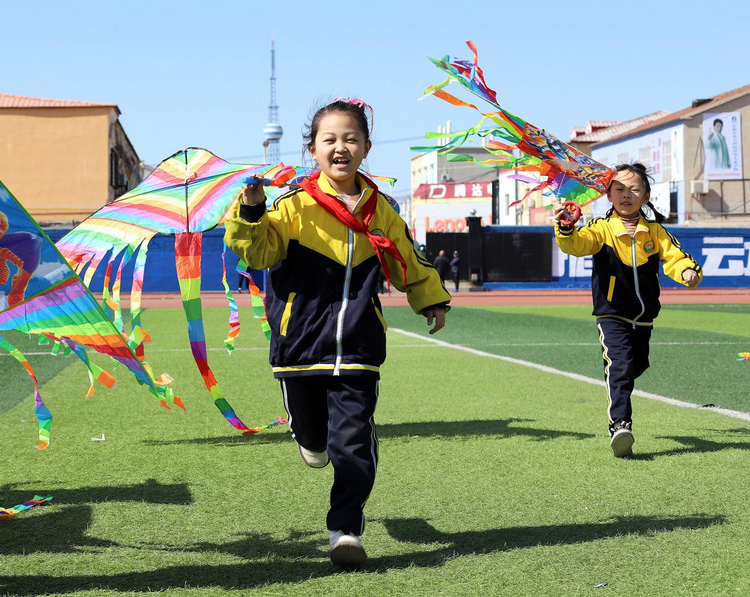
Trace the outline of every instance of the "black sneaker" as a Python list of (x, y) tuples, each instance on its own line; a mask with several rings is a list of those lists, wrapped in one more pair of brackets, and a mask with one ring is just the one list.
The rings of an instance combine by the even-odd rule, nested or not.
[(632, 446), (635, 440), (632, 431), (632, 423), (627, 421), (620, 421), (611, 428), (611, 438), (610, 445), (613, 451), (615, 457), (621, 458), (632, 456)]

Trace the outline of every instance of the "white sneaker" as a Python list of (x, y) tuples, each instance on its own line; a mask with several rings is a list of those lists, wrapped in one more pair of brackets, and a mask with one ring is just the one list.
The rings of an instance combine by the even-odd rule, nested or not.
[(352, 534), (346, 534), (341, 531), (330, 531), (330, 559), (332, 564), (343, 567), (359, 567), (365, 564), (367, 557), (366, 553), (361, 543), (360, 537)]
[(312, 451), (305, 448), (300, 445), (298, 445), (301, 457), (304, 463), (313, 468), (324, 468), (330, 461), (327, 451), (317, 452)]
[(614, 456), (620, 458), (632, 456), (632, 447), (635, 440), (629, 423), (617, 423), (613, 429), (613, 433), (610, 444), (614, 454)]

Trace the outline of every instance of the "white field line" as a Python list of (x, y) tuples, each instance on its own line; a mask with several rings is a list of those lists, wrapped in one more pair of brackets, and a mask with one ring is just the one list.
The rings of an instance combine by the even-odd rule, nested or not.
[[(423, 341), (446, 348), (463, 351), (478, 356), (491, 358), (514, 364), (533, 368), (544, 372), (569, 378), (581, 382), (599, 386), (606, 387), (604, 381), (565, 371), (519, 359), (490, 353), (464, 346), (451, 344), (443, 341), (397, 328), (389, 328), (389, 330), (412, 338), (417, 338)], [(683, 408), (696, 409), (713, 412), (741, 420), (750, 421), (750, 414), (733, 410), (715, 407), (705, 407), (692, 403), (679, 400), (640, 390), (634, 390), (633, 395), (642, 397)]]
[[(473, 346), (512, 347), (548, 347), (571, 346), (593, 346), (598, 347), (602, 346), (597, 342), (567, 343), (552, 342), (548, 343), (540, 342), (506, 343), (478, 343)], [(650, 346), (658, 345), (665, 346), (686, 346), (709, 345), (732, 346), (747, 344), (742, 340), (735, 342), (720, 341), (722, 342), (710, 341), (682, 342), (649, 342)], [(413, 348), (418, 347), (428, 347), (429, 345), (398, 344), (400, 345), (389, 346), (389, 349), (407, 347)]]

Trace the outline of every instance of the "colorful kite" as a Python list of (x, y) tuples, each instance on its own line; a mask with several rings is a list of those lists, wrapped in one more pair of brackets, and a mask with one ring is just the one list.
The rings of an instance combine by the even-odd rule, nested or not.
[[(201, 280), (202, 233), (215, 227), (227, 217), (231, 205), (242, 186), (244, 178), (251, 174), (258, 174), (271, 178), (283, 170), (286, 179), (289, 169), (282, 166), (258, 166), (230, 164), (205, 149), (189, 148), (177, 152), (165, 160), (137, 187), (96, 212), (59, 241), (57, 247), (89, 286), (100, 263), (107, 259), (103, 288), (104, 303), (111, 309), (115, 324), (125, 332), (119, 293), (123, 268), (134, 258), (134, 269), (130, 305), (131, 327), (129, 334), (131, 347), (139, 357), (144, 357), (144, 342), (150, 340), (141, 323), (141, 300), (144, 274), (149, 242), (157, 233), (175, 236), (175, 251), (177, 272), (192, 354), (214, 403), (233, 426), (245, 433), (255, 433), (280, 422), (253, 428), (246, 426), (236, 415), (223, 393), (208, 363), (200, 296)], [(230, 353), (239, 332), (239, 321), (236, 303), (231, 296), (224, 268), (223, 279), (225, 291), (230, 302), (230, 331), (225, 343)], [(261, 300), (257, 288), (253, 284), (254, 300)], [(283, 191), (275, 189), (269, 194), (278, 195)]]
[[(116, 382), (112, 376), (90, 360), (84, 346), (113, 358), (127, 367), (141, 384), (145, 384), (166, 408), (170, 402), (182, 406), (181, 402), (167, 386), (171, 379), (167, 375), (155, 379), (149, 366), (135, 355), (126, 340), (107, 317), (96, 301), (47, 236), (2, 183), (0, 183), (0, 332), (11, 330), (40, 335), (40, 343), (53, 343), (53, 353), (63, 349), (65, 353), (73, 352), (83, 361), (88, 370), (91, 384), (87, 397), (93, 394), (95, 380), (110, 388)], [(20, 351), (4, 338), (0, 337), (0, 345), (22, 364), (34, 383), (35, 410), (39, 423), (39, 449), (45, 449), (49, 443), (51, 415), (38, 391), (38, 383), (32, 366)]]
[[(112, 311), (115, 324), (124, 331), (120, 297), (120, 287), (123, 268), (135, 258), (130, 306), (131, 330), (129, 334), (131, 346), (141, 358), (144, 354), (143, 342), (149, 339), (141, 324), (140, 309), (144, 273), (149, 242), (157, 233), (175, 235), (175, 250), (178, 280), (188, 325), (188, 334), (193, 355), (208, 390), (222, 414), (236, 428), (246, 433), (255, 433), (279, 423), (281, 419), (260, 427), (250, 428), (239, 419), (224, 395), (208, 363), (200, 296), (201, 276), (202, 234), (228, 219), (231, 206), (249, 175), (261, 175), (271, 187), (265, 192), (271, 202), (284, 192), (283, 186), (295, 186), (314, 170), (283, 165), (250, 165), (229, 163), (204, 149), (191, 147), (177, 152), (165, 160), (137, 187), (96, 212), (58, 242), (57, 247), (89, 286), (99, 265), (107, 258), (103, 289), (104, 302)], [(240, 328), (237, 305), (228, 286), (224, 267), (222, 282), (230, 305), (229, 332), (225, 345), (231, 353)], [(254, 315), (261, 319), (267, 337), (270, 332), (265, 317), (265, 310), (257, 285), (250, 283)], [(245, 264), (240, 263), (238, 271), (245, 276)], [(380, 180), (395, 181), (376, 176)], [(116, 266), (113, 282), (111, 274)]]
[(740, 361), (750, 361), (750, 352), (746, 351), (744, 351), (738, 353), (738, 358), (735, 360)]
[[(473, 53), (473, 60), (450, 59), (447, 55), (441, 60), (429, 59), (448, 76), (445, 80), (429, 87), (425, 92), (425, 97), (433, 95), (453, 105), (473, 108), (484, 115), (477, 126), (455, 133), (427, 133), (427, 139), (450, 138), (449, 142), (442, 146), (412, 147), (414, 151), (427, 151), (438, 150), (441, 154), (446, 154), (449, 162), (473, 162), (480, 166), (488, 168), (534, 172), (546, 179), (540, 180), (516, 173), (512, 177), (535, 185), (518, 203), (535, 191), (548, 189), (546, 194), (585, 205), (604, 194), (615, 175), (614, 171), (599, 163), (538, 127), (503, 109), (498, 103), (495, 91), (486, 84), (483, 72), (478, 64), (477, 49), (472, 41), (466, 43)], [(469, 91), (495, 107), (498, 111), (482, 112), (476, 105), (463, 101), (443, 90), (451, 82), (457, 82)], [(484, 147), (490, 156), (484, 160), (478, 160), (472, 156), (454, 152), (465, 143), (476, 138), (488, 138)], [(492, 125), (484, 129), (488, 120)]]

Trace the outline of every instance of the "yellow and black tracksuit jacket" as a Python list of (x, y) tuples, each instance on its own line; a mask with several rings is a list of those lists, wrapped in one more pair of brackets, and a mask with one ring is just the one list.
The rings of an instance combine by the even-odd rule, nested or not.
[[(270, 268), (266, 293), (266, 311), (271, 330), (270, 362), (276, 378), (306, 375), (354, 375), (379, 376), (379, 368), (386, 356), (385, 323), (377, 291), (381, 267), (373, 247), (364, 234), (356, 233), (323, 208), (303, 189), (295, 189), (279, 197), (267, 212), (264, 206), (235, 205), (226, 227), (225, 242), (238, 256), (256, 270)], [(369, 227), (371, 233), (393, 240), (407, 264), (405, 281), (400, 263), (385, 254), (394, 287), (405, 292), (412, 310), (419, 314), (431, 307), (447, 304), (451, 299), (434, 267), (416, 250), (406, 224), (383, 195), (379, 194), (375, 213)], [(358, 178), (363, 195), (358, 205), (364, 205), (374, 191), (362, 177)], [(317, 184), (325, 193), (337, 195), (322, 172)]]
[(604, 218), (595, 218), (583, 227), (556, 226), (556, 242), (563, 252), (578, 257), (593, 255), (592, 287), (594, 315), (598, 317), (617, 317), (635, 325), (652, 325), (660, 309), (659, 262), (662, 262), (665, 274), (680, 284), (687, 285), (682, 278), (683, 271), (694, 270), (702, 280), (701, 268), (692, 256), (683, 251), (677, 239), (660, 224), (648, 221), (642, 215), (632, 237), (617, 214)]

